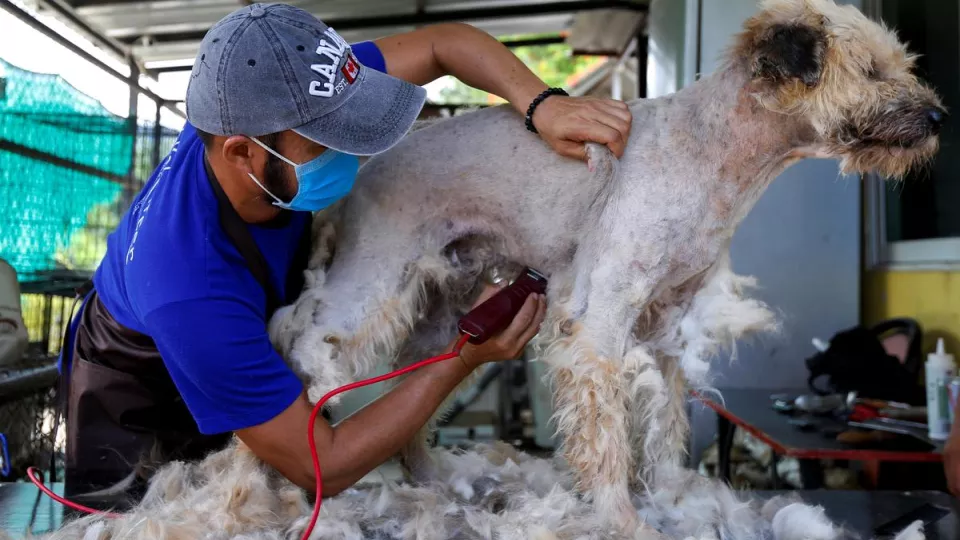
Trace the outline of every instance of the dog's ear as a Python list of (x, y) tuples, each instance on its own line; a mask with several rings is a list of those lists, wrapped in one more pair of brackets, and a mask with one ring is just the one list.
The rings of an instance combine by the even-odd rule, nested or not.
[(752, 59), (752, 71), (754, 77), (780, 83), (792, 80), (799, 80), (809, 87), (816, 86), (822, 74), (826, 37), (822, 26), (814, 26), (802, 21), (797, 23), (776, 24), (769, 27), (760, 35), (755, 38)]

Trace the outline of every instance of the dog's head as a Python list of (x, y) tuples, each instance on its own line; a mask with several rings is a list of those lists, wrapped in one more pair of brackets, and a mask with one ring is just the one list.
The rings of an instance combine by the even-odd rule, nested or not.
[(766, 0), (758, 14), (748, 20), (732, 51), (732, 61), (742, 62), (750, 76), (749, 91), (766, 109), (791, 116), (813, 129), (806, 155), (840, 159), (844, 172), (877, 172), (888, 177), (901, 177), (913, 167), (931, 159), (938, 150), (940, 127), (947, 114), (937, 94), (913, 75), (914, 58), (894, 34), (853, 7), (839, 5), (830, 0)]

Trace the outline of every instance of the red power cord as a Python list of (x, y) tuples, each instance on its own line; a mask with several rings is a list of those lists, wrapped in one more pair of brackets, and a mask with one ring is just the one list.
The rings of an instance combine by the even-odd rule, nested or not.
[(119, 517), (119, 514), (101, 511), (90, 508), (70, 501), (59, 496), (44, 485), (42, 481), (37, 476), (35, 467), (28, 467), (27, 474), (32, 483), (36, 485), (41, 491), (55, 501), (64, 506), (90, 514), (101, 514), (107, 517), (114, 518)]
[[(421, 368), (427, 365), (455, 358), (459, 355), (469, 336), (463, 334), (458, 340), (451, 352), (421, 361), (404, 368), (379, 376), (348, 384), (330, 391), (317, 402), (312, 411), (308, 424), (308, 442), (316, 479), (316, 500), (310, 521), (300, 540), (308, 540), (317, 522), (322, 503), (322, 483), (321, 472), (314, 434), (316, 418), (325, 403), (331, 398), (343, 392), (388, 380)], [(64, 506), (90, 514), (100, 514), (110, 518), (118, 518), (119, 514), (96, 510), (67, 500), (55, 494), (36, 476), (34, 466), (27, 469), (28, 478), (45, 494)]]
[(446, 354), (427, 359), (409, 366), (380, 376), (352, 383), (333, 390), (325, 395), (318, 401), (313, 410), (308, 423), (308, 439), (316, 480), (316, 500), (310, 522), (300, 540), (308, 540), (318, 519), (322, 501), (322, 484), (321, 473), (314, 435), (315, 420), (324, 403), (334, 396), (345, 391), (387, 380), (420, 368), (430, 364), (455, 358), (460, 354), (462, 348), (470, 337), (462, 334), (451, 352)]

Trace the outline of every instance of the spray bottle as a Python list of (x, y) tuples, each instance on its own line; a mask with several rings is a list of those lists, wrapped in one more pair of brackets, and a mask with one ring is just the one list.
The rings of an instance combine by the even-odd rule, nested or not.
[(928, 354), (928, 359), (925, 365), (928, 426), (929, 437), (934, 440), (946, 440), (951, 429), (948, 392), (948, 383), (957, 375), (957, 369), (953, 355), (945, 353), (943, 339), (938, 339), (936, 352)]

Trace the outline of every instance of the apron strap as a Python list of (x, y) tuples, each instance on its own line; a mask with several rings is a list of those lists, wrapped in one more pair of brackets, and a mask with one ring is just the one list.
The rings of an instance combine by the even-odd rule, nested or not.
[(310, 218), (306, 219), (304, 229), (287, 275), (286, 286), (287, 303), (291, 303), (295, 301), (302, 291), (305, 284), (305, 279), (304, 274), (308, 267), (313, 245), (312, 238), (313, 219), (311, 214)]
[(205, 155), (204, 163), (208, 179), (218, 201), (219, 215), (221, 226), (245, 260), (249, 269), (264, 290), (267, 298), (266, 314), (271, 314), (282, 305), (278, 295), (270, 283), (267, 264), (244, 221), (239, 216), (220, 185)]

